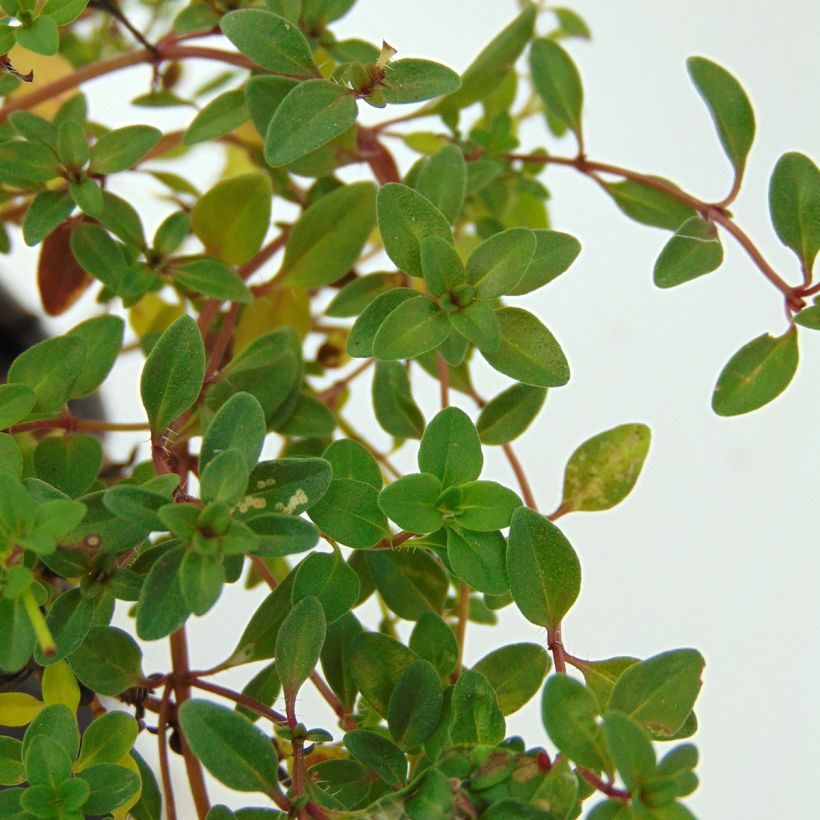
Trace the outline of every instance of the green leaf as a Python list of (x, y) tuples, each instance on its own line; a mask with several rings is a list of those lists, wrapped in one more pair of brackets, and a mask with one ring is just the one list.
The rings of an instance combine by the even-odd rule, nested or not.
[(507, 547), (507, 571), (514, 600), (524, 616), (533, 623), (553, 629), (557, 627), (576, 599), (580, 590), (581, 574), (580, 562), (570, 543), (559, 529), (547, 519), (530, 509), (521, 507), (513, 514)]
[(104, 695), (114, 696), (134, 685), (138, 679), (142, 677), (141, 666), (142, 654), (139, 647), (132, 637), (122, 630), (113, 626), (92, 626), (80, 647), (69, 656), (68, 660), (77, 679), (95, 692)]
[(113, 174), (130, 168), (140, 161), (159, 141), (162, 135), (161, 131), (153, 127), (145, 125), (133, 125), (110, 131), (101, 136), (91, 150), (90, 171), (97, 174)]
[(42, 14), (52, 17), (59, 26), (67, 25), (77, 19), (87, 7), (89, 0), (47, 0), (42, 9)]
[(128, 276), (129, 268), (123, 252), (123, 246), (115, 241), (106, 230), (94, 224), (76, 223), (71, 226), (70, 248), (80, 266), (114, 293), (120, 293), (123, 288), (123, 280)]
[(237, 89), (222, 93), (211, 101), (199, 111), (183, 136), (183, 142), (187, 145), (192, 145), (205, 141), (216, 139), (235, 130), (249, 119), (250, 115), (245, 102), (245, 89)]
[(667, 288), (679, 285), (715, 270), (723, 263), (723, 249), (715, 225), (696, 216), (688, 220), (680, 226), (664, 247), (655, 264), (654, 271), (654, 282), (658, 287)]
[(356, 316), (364, 310), (378, 295), (391, 290), (399, 285), (401, 280), (400, 274), (394, 273), (375, 273), (358, 277), (344, 286), (334, 298), (325, 311), (325, 315), (331, 317), (351, 317)]
[(41, 440), (34, 451), (33, 462), (36, 476), (50, 484), (72, 498), (77, 498), (87, 490), (96, 477), (103, 461), (103, 449), (97, 438), (84, 434), (73, 434), (60, 437), (51, 437)]
[(302, 378), (301, 341), (293, 327), (283, 327), (256, 338), (249, 343), (222, 368), (219, 379), (206, 394), (206, 406), (209, 411), (217, 409), (234, 393), (244, 391), (254, 395), (260, 403), (270, 424), (282, 422), (290, 415), (299, 399)]
[(418, 296), (418, 292), (408, 288), (395, 288), (383, 293), (379, 294), (364, 310), (357, 319), (350, 331), (347, 341), (347, 351), (350, 356), (360, 358), (373, 357), (373, 341), (381, 325), (390, 313), (405, 301)]
[(576, 66), (567, 52), (553, 40), (542, 38), (533, 41), (530, 52), (530, 67), (535, 88), (545, 104), (547, 112), (567, 126), (579, 139), (582, 131), (581, 118), (583, 102), (583, 89), (581, 79)]
[(240, 9), (224, 15), (220, 22), (220, 27), (228, 39), (246, 56), (258, 65), (272, 72), (297, 75), (312, 74), (316, 72), (309, 43), (297, 26), (280, 16), (261, 9)]
[(302, 0), (302, 12), (307, 23), (312, 27), (323, 26), (336, 20), (344, 16), (354, 4), (355, 0)]
[(271, 557), (281, 556), (305, 551), (315, 546), (318, 540), (318, 533), (315, 527), (305, 520), (292, 515), (268, 513), (255, 517), (247, 523), (257, 538), (257, 544), (252, 550), (255, 555)]
[(60, 123), (57, 133), (57, 154), (62, 164), (67, 168), (77, 170), (81, 169), (89, 159), (89, 146), (83, 125), (74, 119)]
[(86, 214), (92, 217), (99, 218), (102, 214), (104, 203), (103, 192), (98, 182), (89, 178), (85, 178), (78, 182), (74, 181), (69, 181), (68, 189), (72, 201)]
[[(630, 180), (614, 183), (606, 183), (605, 188), (622, 212), (632, 219), (642, 224), (675, 231), (686, 221), (696, 216), (695, 211), (689, 206), (682, 203), (670, 193), (648, 185)], [(658, 182), (675, 189), (673, 184), (660, 178), (655, 178)]]
[(501, 328), (494, 310), (488, 302), (480, 301), (475, 301), (454, 313), (449, 313), (448, 317), (451, 325), (457, 332), (484, 353), (492, 354), (498, 351), (502, 343)]
[(202, 337), (196, 323), (185, 314), (171, 324), (153, 346), (143, 368), (140, 385), (142, 401), (147, 413), (152, 432), (161, 433), (196, 401), (203, 383), (205, 371), (205, 352)]
[[(308, 596), (297, 601), (282, 623), (276, 641), (276, 661), (277, 669), (286, 701), (292, 703), (299, 689), (319, 662), (320, 655), (326, 632), (326, 621), (322, 603), (316, 596)], [(293, 590), (297, 589), (295, 579)]]
[(153, 240), (153, 248), (164, 257), (173, 253), (182, 243), (189, 234), (191, 227), (191, 218), (189, 214), (183, 211), (176, 211), (164, 219), (155, 232)]
[(428, 425), (422, 438), (418, 454), (418, 463), (421, 471), (432, 474), (439, 478), (444, 488), (456, 486), (475, 479), (479, 476), (483, 465), (483, 457), (480, 440), (472, 422), (465, 412), (458, 408), (450, 407), (439, 412)]
[(258, 791), (268, 793), (278, 789), (278, 761), (275, 749), (269, 738), (244, 717), (230, 709), (202, 700), (192, 699), (185, 702), (179, 710), (179, 719), (186, 741), (196, 756), (214, 777), (232, 789), (244, 792)]
[(454, 669), (458, 656), (458, 645), (453, 630), (437, 614), (430, 612), (424, 612), (418, 619), (410, 636), (409, 645), (410, 649), (420, 657), (431, 662), (442, 678), (447, 678)]
[(98, 217), (100, 223), (124, 242), (129, 245), (142, 249), (146, 246), (143, 226), (139, 215), (132, 205), (108, 191), (102, 191), (102, 209)]
[(151, 490), (143, 486), (120, 484), (107, 489), (102, 498), (104, 507), (114, 515), (130, 521), (136, 526), (147, 532), (166, 529), (162, 519), (157, 513), (160, 508), (167, 505), (170, 500), (168, 496)]
[(153, 563), (146, 577), (141, 590), (136, 615), (136, 630), (139, 637), (144, 640), (155, 640), (168, 636), (183, 624), (190, 614), (190, 609), (183, 594), (180, 569), (185, 553), (185, 548), (180, 545), (168, 550)]
[(453, 518), (460, 527), (481, 532), (488, 532), (507, 527), (514, 510), (521, 506), (521, 501), (517, 494), (497, 482), (487, 481), (471, 481), (460, 486), (459, 501), (452, 509)]
[(407, 369), (399, 362), (391, 361), (377, 361), (372, 386), (373, 405), (377, 421), (386, 432), (398, 438), (421, 438), (425, 424), (424, 416), (413, 398)]
[(2, 384), (0, 388), (0, 429), (4, 429), (24, 419), (31, 411), (37, 402), (37, 396), (32, 388), (24, 384)]
[(122, 347), (124, 332), (124, 322), (119, 316), (99, 316), (82, 322), (74, 327), (64, 335), (68, 338), (77, 338), (85, 342), (85, 361), (71, 389), (71, 398), (81, 398), (94, 392), (106, 379), (118, 357)]
[[(281, 690), (281, 684), (276, 669), (276, 663), (270, 663), (259, 671), (242, 689), (242, 694), (250, 697), (267, 706), (271, 706), (279, 695)], [(256, 722), (262, 716), (247, 707), (237, 704), (235, 708), (241, 714), (252, 722)]]
[(476, 425), (482, 443), (489, 445), (501, 445), (513, 440), (526, 431), (542, 407), (547, 394), (547, 389), (523, 384), (515, 384), (505, 390), (485, 405), (478, 418)]
[(355, 123), (358, 111), (355, 99), (346, 87), (324, 80), (316, 79), (302, 82), (291, 90), (274, 112), (265, 136), (264, 157), (269, 166), (276, 167), (291, 163), (329, 142), (343, 133)]
[(237, 511), (242, 518), (271, 512), (299, 515), (318, 502), (326, 492), (332, 480), (332, 472), (330, 464), (322, 458), (286, 458), (273, 461), (260, 462), (252, 471), (246, 496), (239, 505)]
[(312, 596), (318, 599), (323, 609), (326, 623), (330, 624), (345, 615), (358, 601), (360, 586), (358, 575), (343, 559), (338, 551), (332, 554), (322, 553), (312, 553), (297, 567), (291, 597), (294, 604), (303, 599)]
[(532, 314), (519, 308), (508, 307), (497, 310), (496, 315), (501, 327), (502, 341), (498, 350), (492, 353), (482, 351), (484, 357), (493, 368), (523, 383), (538, 387), (562, 386), (568, 382), (570, 374), (567, 360), (557, 341), (547, 328)]
[(361, 444), (350, 439), (341, 439), (331, 443), (325, 450), (322, 457), (331, 464), (334, 479), (349, 478), (369, 484), (380, 491), (384, 483), (381, 468), (373, 455)]
[(443, 612), (448, 586), (447, 577), (440, 563), (428, 553), (422, 551), (412, 552), (408, 550), (379, 550), (366, 553), (367, 564), (375, 586), (388, 608), (405, 620), (415, 620), (428, 612)]
[(371, 784), (367, 769), (353, 759), (330, 759), (318, 763), (310, 767), (309, 774), (312, 793), (323, 807), (341, 811), (364, 807), (371, 790)]
[(347, 658), (347, 650), (354, 636), (362, 632), (362, 626), (351, 612), (334, 622), (328, 625), (325, 642), (320, 656), (323, 671), (326, 679), (331, 688), (341, 701), (347, 712), (352, 711), (357, 693), (356, 687)]
[(485, 676), (495, 691), (499, 707), (505, 716), (518, 711), (531, 699), (540, 688), (551, 664), (544, 648), (536, 644), (526, 643), (506, 645), (490, 653), (480, 660), (473, 668)]
[(367, 548), (373, 546), (388, 534), (387, 520), (378, 505), (378, 491), (371, 485), (360, 481), (344, 478), (333, 480), (322, 498), (309, 511), (309, 516), (323, 532), (346, 546), (357, 548)]
[[(433, 296), (442, 297), (448, 290), (452, 291), (464, 284), (466, 277), (464, 266), (458, 253), (450, 242), (438, 236), (428, 236), (423, 238), (420, 247), (420, 254), (421, 266), (427, 288)], [(459, 294), (466, 289), (462, 288)]]
[(486, 594), (501, 595), (507, 592), (509, 588), (505, 563), (506, 543), (500, 532), (476, 532), (447, 526), (447, 556), (453, 573), (473, 587)]
[(119, 763), (132, 748), (139, 729), (137, 722), (131, 715), (121, 711), (113, 711), (104, 714), (97, 718), (88, 726), (83, 735), (80, 755), (77, 764), (77, 771), (96, 765), (106, 763)]
[(24, 751), (24, 758), (26, 773), (26, 778), (30, 785), (27, 796), (32, 792), (36, 795), (38, 786), (53, 788), (70, 777), (71, 773), (72, 761), (69, 755), (59, 743), (47, 736), (37, 735)]
[[(23, 457), (19, 447), (12, 435), (5, 433), (0, 433), (0, 470), (3, 470), (19, 478), (22, 474), (23, 464)], [(0, 389), (0, 405), (2, 405), (2, 399), (3, 391)]]
[(693, 649), (670, 650), (631, 666), (626, 669), (615, 684), (609, 703), (609, 708), (622, 711), (641, 724), (657, 739), (667, 739), (673, 736), (691, 713), (701, 686), (701, 677), (705, 662), (700, 653)]
[(27, 246), (33, 247), (39, 244), (49, 235), (67, 218), (74, 208), (74, 204), (71, 198), (63, 191), (42, 191), (35, 196), (26, 212), (23, 222), (23, 237)]
[(565, 271), (577, 257), (581, 249), (579, 241), (574, 236), (556, 231), (540, 229), (532, 231), (536, 238), (536, 249), (533, 257), (523, 277), (515, 287), (508, 294), (513, 295), (522, 295), (533, 291), (547, 284)]
[(260, 171), (243, 174), (221, 181), (197, 200), (192, 212), (192, 230), (203, 244), (208, 254), (214, 256), (231, 265), (239, 265), (249, 260), (260, 247), (270, 225), (272, 186), (269, 175)]
[(811, 273), (820, 243), (820, 171), (811, 159), (797, 152), (790, 152), (781, 157), (775, 167), (770, 180), (769, 191), (769, 203), (771, 219), (780, 240), (797, 254), (806, 273)]
[(34, 410), (46, 413), (56, 411), (65, 404), (72, 394), (72, 389), (82, 371), (87, 354), (85, 344), (80, 338), (64, 336), (45, 340), (28, 348), (13, 361), (8, 371), (8, 383), (18, 383), (33, 390), (36, 396), (36, 402)]
[(140, 787), (140, 777), (133, 771), (123, 766), (112, 764), (100, 764), (84, 770), (80, 778), (88, 784), (91, 794), (83, 805), (83, 811), (95, 815), (104, 814), (124, 804), (137, 793)]
[(692, 57), (687, 60), (687, 68), (691, 79), (708, 108), (717, 130), (720, 141), (735, 170), (738, 177), (742, 174), (755, 134), (755, 118), (751, 104), (745, 92), (735, 77), (722, 67), (704, 57)]
[(720, 416), (732, 416), (751, 412), (769, 403), (784, 391), (791, 381), (796, 371), (799, 358), (796, 329), (792, 328), (780, 337), (763, 334), (745, 345), (726, 364), (719, 377), (712, 396), (712, 409)]
[(462, 210), (466, 191), (467, 168), (463, 153), (459, 145), (449, 144), (432, 154), (423, 164), (414, 185), (415, 189), (426, 198), (452, 223), (456, 221)]
[(406, 668), (393, 689), (388, 705), (387, 721), (392, 738), (400, 748), (407, 751), (417, 749), (435, 730), (439, 722), (443, 704), (442, 687), (437, 670), (427, 660), (416, 660)]
[(204, 470), (210, 460), (219, 453), (232, 448), (238, 450), (242, 455), (249, 472), (255, 468), (264, 443), (266, 432), (265, 414), (256, 397), (244, 392), (240, 392), (235, 394), (222, 405), (206, 429), (200, 450), (199, 461), (200, 471)]
[(45, 182), (54, 178), (58, 173), (58, 164), (53, 152), (44, 145), (32, 142), (12, 141), (0, 142), (0, 177), (8, 176), (13, 180), (21, 180), (27, 182)]
[(245, 87), (245, 94), (246, 104), (254, 124), (260, 135), (264, 137), (275, 111), (290, 91), (299, 83), (295, 79), (284, 77), (258, 74), (251, 76)]
[(381, 491), (378, 502), (382, 511), (400, 527), (411, 532), (422, 533), (434, 532), (442, 526), (442, 515), (436, 504), (442, 489), (441, 481), (435, 476), (427, 473), (421, 473), (403, 476), (389, 485)]
[[(22, 742), (16, 738), (3, 736), (0, 740), (0, 786), (14, 786), (25, 782), (25, 775), (22, 760)], [(405, 758), (402, 753), (402, 761)]]
[(179, 566), (179, 586), (186, 606), (194, 615), (201, 616), (208, 612), (216, 602), (222, 590), (225, 580), (225, 570), (223, 564), (222, 556), (202, 554), (196, 551), (189, 551), (184, 556)]
[(556, 674), (549, 678), (543, 692), (541, 708), (543, 723), (550, 738), (559, 749), (578, 765), (589, 767), (597, 771), (610, 770), (609, 756), (601, 728), (596, 722), (599, 709), (594, 697), (580, 682), (564, 674)]
[(250, 304), (253, 300), (253, 294), (237, 274), (227, 265), (219, 260), (207, 257), (175, 263), (171, 271), (174, 283), (182, 285), (186, 289), (217, 299), (231, 301), (243, 304)]
[(303, 287), (313, 287), (332, 283), (346, 275), (356, 262), (375, 224), (376, 187), (370, 182), (360, 182), (341, 187), (322, 197), (302, 214), (292, 228), (288, 237), (282, 269), (286, 283)]
[(27, 49), (36, 53), (48, 56), (55, 55), (59, 49), (59, 33), (56, 21), (51, 17), (42, 15), (14, 30), (16, 38), (18, 44)]
[(356, 686), (370, 706), (382, 717), (387, 718), (389, 700), (394, 687), (406, 669), (416, 658), (413, 652), (395, 639), (381, 633), (363, 632), (353, 636), (348, 648), (347, 659)]
[(404, 301), (387, 316), (380, 326), (373, 340), (373, 355), (382, 360), (409, 359), (435, 349), (446, 339), (450, 331), (450, 326), (446, 315), (433, 300), (419, 294), (414, 298)]
[[(794, 318), (795, 323), (801, 326), (814, 330), (820, 330), (820, 304), (815, 304), (800, 311)], [(1, 405), (3, 400), (0, 400)]]
[(504, 716), (498, 705), (495, 692), (486, 677), (476, 670), (466, 670), (461, 675), (455, 685), (452, 697), (452, 716), (450, 726), (450, 736), (453, 743), (468, 743), (488, 745), (495, 745), (505, 738), (506, 726)]
[(461, 80), (455, 72), (443, 65), (432, 61), (412, 58), (398, 60), (387, 65), (385, 69), (385, 78), (377, 87), (386, 102), (392, 104), (402, 104), (419, 102), (456, 92), (461, 86)]
[(344, 744), (352, 756), (361, 763), (372, 770), (390, 786), (397, 789), (405, 785), (407, 778), (407, 760), (400, 748), (394, 743), (377, 732), (365, 729), (345, 733)]
[(577, 666), (583, 675), (588, 689), (594, 694), (602, 708), (607, 708), (614, 685), (626, 669), (638, 662), (638, 658), (628, 657), (615, 657), (598, 661), (583, 661), (578, 659)]
[(532, 36), (536, 18), (536, 6), (532, 3), (528, 3), (522, 12), (484, 48), (463, 74), (461, 88), (437, 104), (434, 109), (438, 113), (446, 114), (458, 111), (487, 96), (503, 81)]
[(473, 252), (467, 261), (466, 270), (468, 281), (477, 288), (479, 298), (492, 299), (511, 292), (518, 284), (531, 263), (536, 249), (536, 237), (528, 228), (511, 228), (495, 234), (483, 242)]
[(225, 662), (226, 667), (272, 658), (275, 653), (275, 645), (280, 626), (291, 609), (291, 593), (295, 573), (290, 572), (256, 610), (245, 628), (232, 654)]
[(387, 254), (396, 265), (407, 274), (418, 277), (423, 277), (420, 252), (421, 241), (428, 236), (437, 236), (452, 243), (452, 235), (448, 220), (436, 206), (422, 194), (402, 184), (390, 182), (380, 188), (377, 199), (377, 215), (379, 227)]
[(573, 452), (565, 469), (562, 508), (566, 511), (597, 511), (609, 509), (621, 502), (631, 491), (637, 480), (648, 452), (651, 438), (651, 430), (644, 424), (625, 424), (599, 434), (588, 440)]
[(656, 770), (656, 757), (650, 738), (641, 727), (622, 712), (610, 710), (603, 715), (603, 732), (611, 752), (613, 762), (628, 790), (636, 791), (654, 775)]
[(90, 601), (83, 597), (79, 589), (75, 588), (66, 591), (59, 595), (53, 603), (47, 613), (46, 622), (57, 646), (57, 652), (52, 656), (42, 660), (52, 663), (60, 660), (73, 652), (83, 641), (92, 625), (95, 612), (94, 602)]

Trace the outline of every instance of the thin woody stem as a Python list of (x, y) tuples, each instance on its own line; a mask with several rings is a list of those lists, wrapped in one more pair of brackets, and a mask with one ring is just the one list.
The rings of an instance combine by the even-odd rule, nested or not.
[(177, 820), (176, 810), (168, 756), (167, 732), (169, 707), (172, 688), (170, 684), (165, 684), (159, 709), (157, 733), (159, 762), (165, 811), (167, 820)]
[(64, 429), (70, 431), (103, 432), (123, 432), (148, 431), (151, 427), (145, 422), (134, 422), (122, 423), (108, 422), (70, 417), (65, 418), (38, 420), (14, 425), (8, 428), (8, 433), (19, 433), (29, 431), (52, 429)]
[[(177, 708), (190, 698), (190, 686), (189, 679), (190, 671), (186, 633), (184, 625), (170, 635), (170, 640), (173, 674), (173, 685)], [(210, 809), (210, 805), (201, 764), (188, 745), (184, 735), (180, 733), (182, 749), (191, 792), (197, 812), (200, 817), (207, 815)]]
[(287, 724), (286, 716), (266, 706), (254, 698), (196, 677), (190, 677), (190, 686), (221, 696), (250, 710), (276, 724)]
[(582, 155), (572, 158), (538, 154), (525, 155), (519, 154), (505, 154), (505, 159), (531, 163), (561, 165), (571, 167), (592, 178), (599, 184), (604, 184), (597, 174), (602, 173), (621, 177), (662, 192), (697, 211), (703, 217), (721, 226), (734, 237), (764, 276), (783, 294), (787, 307), (793, 312), (799, 311), (805, 303), (800, 293), (800, 288), (793, 287), (783, 280), (766, 260), (747, 234), (736, 224), (726, 212), (724, 203), (708, 203), (682, 190), (672, 183), (654, 176), (640, 173), (613, 164), (591, 161)]
[[(157, 63), (157, 54), (149, 49), (141, 49), (87, 65), (68, 75), (46, 84), (21, 97), (8, 101), (0, 110), (0, 123), (5, 122), (11, 113), (18, 110), (26, 110), (74, 88), (78, 87), (89, 81), (136, 65)], [(179, 61), (187, 59), (199, 59), (216, 61), (248, 69), (259, 70), (260, 67), (238, 52), (233, 52), (199, 46), (180, 45), (175, 42), (157, 44), (159, 59), (165, 61)], [(311, 77), (299, 75), (280, 75), (300, 79), (310, 79)]]

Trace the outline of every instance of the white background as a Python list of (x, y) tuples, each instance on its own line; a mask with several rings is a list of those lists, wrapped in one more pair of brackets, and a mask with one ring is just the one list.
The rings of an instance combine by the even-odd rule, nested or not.
[[(801, 329), (801, 368), (786, 394), (760, 412), (733, 419), (717, 418), (708, 407), (712, 387), (724, 363), (741, 345), (764, 332), (782, 333), (786, 326), (780, 297), (729, 237), (725, 240), (726, 260), (720, 271), (672, 291), (654, 289), (650, 272), (668, 234), (628, 221), (595, 185), (570, 169), (551, 168), (541, 177), (552, 193), (553, 226), (578, 236), (584, 251), (569, 272), (528, 300), (564, 346), (574, 374), (568, 386), (550, 391), (544, 410), (529, 432), (516, 444), (544, 512), (558, 506), (564, 462), (580, 441), (623, 422), (642, 421), (653, 429), (653, 443), (643, 474), (629, 500), (610, 512), (567, 515), (560, 524), (580, 554), (584, 577), (581, 597), (565, 621), (565, 644), (574, 655), (596, 659), (625, 653), (645, 657), (672, 647), (697, 646), (708, 661), (698, 708), (701, 787), (688, 801), (700, 818), (805, 818), (816, 778), (818, 715), (817, 610), (818, 542), (813, 500), (817, 485), (820, 335)], [(732, 211), (784, 279), (798, 281), (795, 257), (777, 241), (768, 221), (767, 178), (780, 154), (792, 149), (818, 156), (820, 66), (816, 57), (820, 15), (812, 2), (784, 0), (775, 8), (761, 0), (691, 0), (687, 3), (576, 0), (572, 5), (593, 29), (593, 43), (570, 42), (585, 84), (585, 137), (590, 158), (667, 176), (702, 198), (721, 199), (732, 178), (705, 107), (687, 79), (685, 58), (696, 53), (715, 59), (740, 78), (755, 107), (759, 127), (742, 193)], [(517, 10), (513, 0), (364, 0), (335, 28), (338, 37), (385, 38), (403, 55), (438, 59), (461, 71)], [(225, 657), (264, 592), (233, 589), (206, 618), (190, 624), (193, 664), (201, 669)], [(184, 121), (184, 109), (153, 113), (128, 107), (127, 99), (146, 90), (148, 71), (142, 68), (88, 85), (93, 117), (110, 126), (150, 120), (167, 128)], [(466, 652), (469, 663), (502, 643), (545, 640), (544, 631), (523, 620), (509, 607), (495, 629), (470, 625)], [(133, 354), (119, 369), (107, 403), (119, 421), (142, 417), (135, 386), (142, 360)], [(2, 278), (35, 308), (32, 254), (17, 245)], [(142, 206), (143, 219), (152, 230), (166, 212), (151, 196), (159, 189), (133, 177), (116, 188)], [(508, 720), (508, 730), (547, 747), (536, 700)], [(187, 160), (195, 182), (205, 190), (219, 172), (219, 160), (205, 148)], [(534, 120), (523, 133), (523, 148), (546, 144), (554, 153), (571, 155), (571, 140), (557, 142)], [(327, 708), (306, 688), (300, 707), (307, 724), (334, 726)], [(479, 392), (492, 395), (508, 382), (480, 365)], [(164, 645), (146, 646), (145, 672), (167, 668)], [(366, 394), (348, 415), (360, 428), (374, 430)], [(57, 322), (54, 329), (73, 325), (94, 309), (88, 297)], [(493, 452), (484, 474), (514, 484), (505, 461)], [(182, 817), (192, 817), (181, 766), (177, 797)], [(430, 415), (438, 408), (434, 383), (425, 380), (424, 409)], [(211, 795), (240, 807), (248, 801), (214, 786)], [(239, 687), (251, 674), (240, 668), (220, 680)], [(395, 460), (412, 471), (416, 452), (411, 444)], [(213, 76), (220, 67), (199, 63), (189, 79)], [(367, 108), (367, 122), (377, 122), (384, 114)], [(154, 741), (144, 735), (140, 746), (150, 755)], [(116, 439), (115, 451), (125, 453), (130, 443)], [(538, 25), (544, 33), (551, 22), (547, 14)]]

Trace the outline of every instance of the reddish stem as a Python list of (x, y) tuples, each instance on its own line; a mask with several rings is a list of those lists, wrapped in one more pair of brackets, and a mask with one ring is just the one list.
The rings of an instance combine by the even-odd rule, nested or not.
[(586, 768), (579, 767), (575, 770), (587, 783), (611, 798), (621, 801), (626, 801), (631, 798), (631, 794), (628, 790), (620, 789), (605, 781), (593, 771)]
[(566, 665), (560, 623), (556, 627), (548, 629), (548, 648), (551, 652), (553, 656), (554, 666), (556, 672), (562, 674), (566, 673)]
[(288, 722), (286, 716), (266, 706), (258, 700), (249, 696), (195, 677), (190, 677), (190, 684), (194, 687), (223, 697), (245, 707), (263, 717), (276, 724), (284, 724)]
[[(184, 625), (170, 635), (170, 641), (173, 675), (173, 686), (178, 710), (185, 701), (190, 698), (190, 689), (189, 680), (190, 670), (186, 632)], [(203, 818), (207, 815), (210, 809), (210, 804), (201, 764), (188, 745), (184, 733), (180, 732), (181, 745), (191, 792), (198, 815)]]
[(649, 175), (636, 172), (612, 164), (592, 161), (581, 155), (572, 158), (538, 154), (527, 155), (515, 154), (505, 154), (504, 158), (530, 163), (554, 164), (572, 167), (595, 180), (598, 184), (605, 185), (597, 175), (598, 173), (611, 174), (663, 192), (699, 212), (704, 219), (710, 220), (720, 225), (733, 236), (761, 272), (784, 296), (788, 309), (793, 312), (800, 310), (805, 303), (801, 297), (799, 288), (794, 288), (781, 278), (766, 260), (752, 241), (726, 213), (724, 203), (708, 203), (682, 190), (668, 181)]
[(177, 820), (176, 810), (168, 756), (167, 730), (168, 722), (168, 716), (172, 687), (167, 683), (164, 688), (159, 710), (157, 731), (158, 753), (166, 820)]

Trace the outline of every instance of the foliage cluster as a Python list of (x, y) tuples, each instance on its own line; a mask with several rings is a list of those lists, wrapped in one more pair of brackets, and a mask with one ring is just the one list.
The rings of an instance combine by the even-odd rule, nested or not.
[[(737, 241), (785, 301), (789, 329), (746, 343), (725, 367), (713, 392), (714, 412), (728, 416), (754, 411), (783, 392), (798, 366), (798, 331), (820, 329), (812, 272), (820, 241), (820, 173), (808, 156), (786, 153), (772, 172), (769, 203), (775, 233), (796, 255), (801, 282), (794, 287), (773, 270), (731, 215), (755, 132), (754, 112), (738, 80), (715, 62), (696, 56), (687, 64), (736, 176), (722, 202), (704, 202), (667, 180), (589, 159), (583, 147), (583, 87), (565, 41), (590, 34), (577, 14), (528, 4), (461, 75), (440, 64), (332, 33), (354, 0), (152, 3), (150, 25), (139, 28), (107, 0), (1, 0), (0, 214), (4, 241), (39, 247), (38, 282), (45, 312), (60, 315), (93, 286), (100, 314), (18, 356), (0, 390), (0, 670), (12, 684), (32, 673), (41, 681), (41, 698), (18, 690), (0, 693), (0, 724), (26, 730), (0, 739), (0, 817), (17, 818), (233, 817), (575, 818), (692, 818), (682, 800), (697, 787), (694, 735), (703, 656), (682, 647), (648, 658), (581, 659), (566, 650), (560, 624), (580, 593), (582, 567), (556, 520), (566, 514), (611, 509), (633, 490), (650, 445), (646, 425), (623, 423), (580, 444), (566, 465), (562, 505), (542, 515), (511, 444), (536, 418), (549, 392), (570, 380), (569, 356), (541, 320), (517, 301), (565, 273), (581, 250), (575, 237), (549, 229), (542, 170), (557, 163), (592, 178), (627, 217), (671, 234), (653, 269), (658, 287), (677, 287), (722, 265), (721, 235)], [(138, 123), (110, 129), (91, 116), (82, 83), (141, 63), (154, 65), (154, 83), (133, 105), (195, 110), (184, 131), (166, 132)], [(197, 670), (189, 658), (185, 622), (210, 612), (227, 583), (271, 586), (226, 659), (211, 670)], [(145, 422), (77, 418), (67, 403), (95, 392), (129, 351), (146, 355), (139, 387)], [(403, 475), (343, 415), (354, 381), (372, 367), (374, 419), (396, 444), (417, 449), (418, 472)], [(545, 630), (545, 642), (503, 644), (468, 669), (462, 655), (469, 622), (489, 624), (508, 605)], [(109, 180), (151, 173), (175, 208), (149, 239), (135, 205), (109, 191)], [(225, 177), (207, 191), (175, 171), (174, 159), (205, 141), (225, 146), (232, 159)], [(553, 135), (574, 134), (576, 155), (519, 149), (518, 128), (529, 117), (540, 117)], [(554, 753), (506, 732), (506, 718), (537, 696)], [(134, 429), (151, 435), (145, 462), (122, 464), (106, 460), (100, 437)], [(338, 715), (338, 726), (305, 727), (298, 713), (298, 693), (310, 681)], [(222, 783), (274, 808), (210, 808), (203, 768)], [(208, 60), (224, 68), (190, 98), (179, 89), (181, 68), (188, 60)], [(513, 489), (482, 475), (485, 449), (501, 447), (519, 481)], [(439, 381), (442, 410), (427, 419), (413, 396), (423, 371)], [(487, 364), (513, 382), (488, 401), (475, 390), (471, 373)], [(141, 644), (169, 639), (173, 668), (147, 676)], [(173, 795), (168, 750), (184, 755), (192, 796)], [(262, 661), (240, 693), (213, 681), (222, 671)], [(147, 721), (158, 737), (157, 772), (132, 747)], [(387, 145), (401, 140), (419, 159), (402, 175)], [(369, 128), (356, 122), (361, 105), (385, 108), (391, 118)], [(55, 73), (50, 83), (23, 73), (36, 53)], [(355, 612), (369, 598), (378, 602), (382, 621), (364, 625)], [(338, 170), (363, 163), (375, 181), (343, 182)], [(290, 203), (297, 217), (270, 225), (276, 201)], [(117, 601), (132, 615), (129, 631), (110, 625)], [(82, 704), (94, 704), (96, 718), (80, 733), (76, 719)], [(386, 271), (362, 272), (382, 250), (392, 264)], [(449, 401), (456, 391), (479, 410), (475, 418)], [(123, 348), (126, 316), (137, 343)], [(424, 104), (394, 117), (392, 105)], [(406, 126), (425, 116), (431, 131)], [(137, 707), (134, 718), (112, 699)]]

